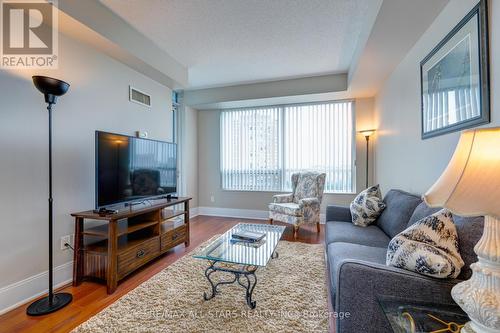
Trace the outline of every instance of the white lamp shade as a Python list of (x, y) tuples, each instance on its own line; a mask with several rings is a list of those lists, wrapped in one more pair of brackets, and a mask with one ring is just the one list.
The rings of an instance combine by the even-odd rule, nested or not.
[(473, 216), (488, 215), (500, 218), (500, 128), (487, 128), (466, 131), (462, 133), (454, 154), (443, 174), (424, 196), (425, 203), (433, 207), (444, 207), (459, 215), (466, 216)]

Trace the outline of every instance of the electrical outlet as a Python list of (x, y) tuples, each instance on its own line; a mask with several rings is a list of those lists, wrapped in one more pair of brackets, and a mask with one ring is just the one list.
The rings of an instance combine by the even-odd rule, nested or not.
[(214, 195), (212, 195), (211, 194), (210, 199), (213, 204), (215, 202), (215, 198)]
[(66, 246), (65, 245), (66, 243), (72, 246), (72, 235), (67, 235), (62, 237), (61, 238), (60, 242), (61, 240), (60, 248), (61, 250), (65, 250), (70, 249)]
[(148, 138), (148, 132), (146, 131), (139, 131), (141, 130), (135, 132), (137, 137), (140, 138)]

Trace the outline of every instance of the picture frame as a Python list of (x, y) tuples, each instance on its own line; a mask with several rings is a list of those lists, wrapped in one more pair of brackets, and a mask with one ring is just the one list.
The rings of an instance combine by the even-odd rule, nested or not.
[(489, 45), (487, 0), (481, 0), (442, 40), (420, 63), (421, 99), (421, 131), (422, 139), (425, 139), (485, 124), (490, 122), (489, 60)]

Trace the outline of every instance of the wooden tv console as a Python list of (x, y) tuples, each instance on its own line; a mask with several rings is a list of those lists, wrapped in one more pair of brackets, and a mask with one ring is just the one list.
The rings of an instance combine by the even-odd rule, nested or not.
[[(172, 248), (182, 243), (189, 247), (189, 202), (192, 198), (180, 198), (167, 201), (166, 199), (145, 201), (144, 203), (123, 208), (116, 213), (103, 216), (93, 212), (93, 210), (70, 214), (75, 218), (75, 235), (73, 281), (73, 286), (79, 285), (84, 278), (92, 278), (106, 281), (108, 294), (114, 293), (119, 281), (136, 269), (156, 258)], [(167, 208), (181, 204), (183, 209), (177, 210)], [(92, 221), (92, 226), (85, 228), (84, 223)], [(183, 221), (180, 217), (184, 217)]]

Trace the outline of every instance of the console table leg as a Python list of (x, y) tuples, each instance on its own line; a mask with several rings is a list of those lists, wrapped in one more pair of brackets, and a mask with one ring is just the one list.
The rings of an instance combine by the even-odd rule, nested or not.
[(107, 293), (109, 294), (113, 293), (116, 289), (117, 285), (117, 221), (113, 220), (109, 222), (108, 237), (108, 254), (107, 258), (108, 262), (107, 273)]
[(84, 219), (76, 216), (75, 220), (74, 251), (73, 258), (74, 256), (73, 269), (73, 286), (78, 286), (81, 282), (83, 275), (83, 257), (82, 253), (83, 241), (83, 225)]

